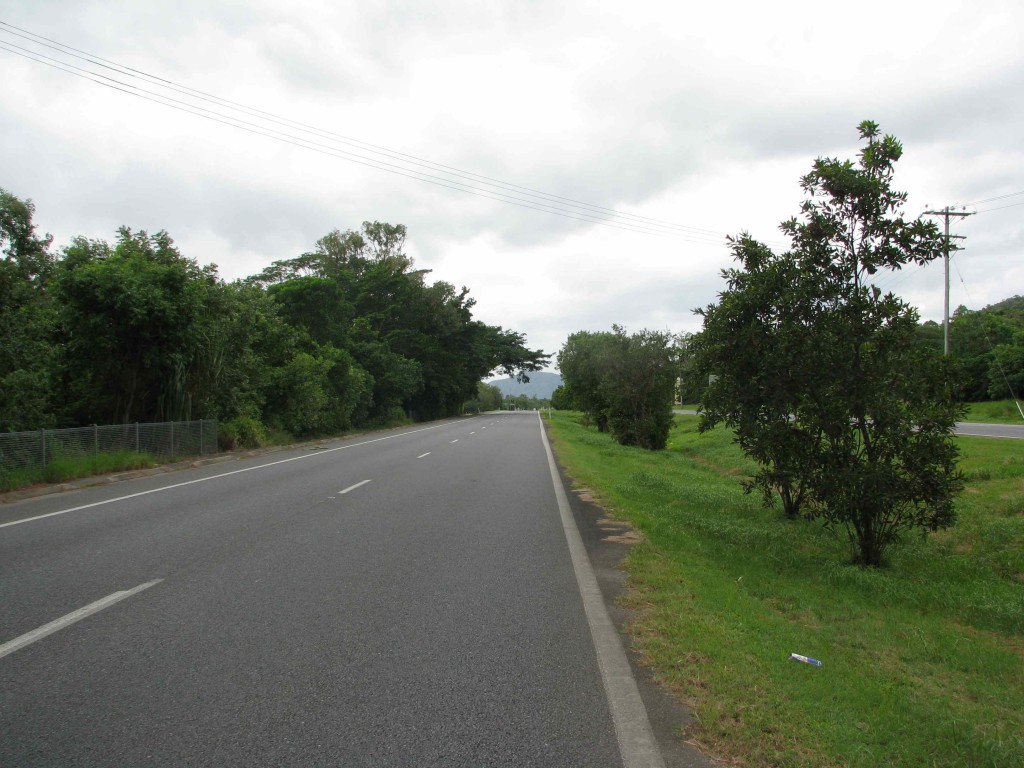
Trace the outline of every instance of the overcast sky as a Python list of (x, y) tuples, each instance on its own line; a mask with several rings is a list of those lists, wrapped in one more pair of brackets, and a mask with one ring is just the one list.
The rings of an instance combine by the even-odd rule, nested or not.
[[(905, 144), (894, 186), (909, 193), (905, 214), (961, 203), (980, 213), (953, 223), (967, 249), (954, 258), (951, 303), (976, 309), (1024, 291), (1024, 193), (1024, 152), (1024, 4), (1018, 2), (716, 2), (373, 2), (0, 0), (0, 21), (173, 84), (177, 91), (32, 43), (10, 25), (0, 27), (0, 159), (0, 187), (36, 203), (36, 223), (62, 246), (75, 236), (114, 240), (118, 226), (170, 233), (185, 256), (216, 265), (226, 280), (249, 276), (276, 260), (299, 256), (332, 229), (356, 229), (367, 219), (407, 225), (407, 252), (435, 278), (471, 288), (477, 319), (526, 333), (530, 346), (555, 353), (573, 331), (610, 329), (699, 330), (693, 309), (714, 301), (731, 258), (724, 237), (744, 231), (784, 248), (777, 223), (798, 213), (800, 179), (817, 156), (856, 157), (858, 122), (872, 118)], [(936, 263), (881, 280), (931, 319), (942, 317), (942, 264)], [(87, 79), (17, 55), (15, 45), (97, 74)], [(94, 82), (171, 97), (204, 118)], [(248, 131), (212, 119), (248, 123)]]

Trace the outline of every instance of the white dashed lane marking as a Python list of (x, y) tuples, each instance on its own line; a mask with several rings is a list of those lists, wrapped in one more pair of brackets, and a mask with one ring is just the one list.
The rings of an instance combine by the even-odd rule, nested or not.
[(337, 492), (340, 495), (346, 494), (358, 488), (373, 481), (368, 479), (363, 481), (362, 481)]

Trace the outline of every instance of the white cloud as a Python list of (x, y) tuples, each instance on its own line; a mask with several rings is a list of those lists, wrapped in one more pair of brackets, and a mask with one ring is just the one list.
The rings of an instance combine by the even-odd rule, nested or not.
[[(987, 3), (983, 12), (964, 2), (933, 2), (927, 10), (874, 0), (849, 7), (816, 2), (683, 4), (410, 2), (356, 3), (54, 1), (42, 0), (11, 11), (5, 21), (129, 66), (339, 135), (573, 200), (692, 227), (684, 240), (638, 234), (496, 202), (269, 139), (154, 104), (0, 51), (6, 94), (0, 109), (0, 186), (37, 203), (37, 223), (64, 244), (76, 235), (112, 239), (119, 225), (170, 232), (184, 253), (236, 279), (309, 249), (326, 232), (374, 219), (407, 224), (410, 252), (439, 279), (470, 287), (481, 320), (528, 333), (531, 344), (554, 352), (571, 331), (612, 326), (696, 329), (692, 308), (712, 302), (730, 258), (723, 236), (745, 230), (766, 241), (781, 242), (777, 223), (797, 213), (800, 177), (818, 155), (855, 156), (857, 122), (874, 118), (906, 144), (895, 185), (911, 194), (906, 213), (1024, 190), (1024, 105), (1012, 96), (1024, 87), (1024, 7), (1012, 2)], [(953, 302), (979, 307), (1020, 291), (1023, 238), (1019, 207), (987, 212), (957, 224), (969, 249), (955, 258), (967, 288), (954, 275)], [(941, 264), (892, 276), (893, 285), (929, 318), (942, 314)], [(0, 41), (28, 45), (6, 31)]]

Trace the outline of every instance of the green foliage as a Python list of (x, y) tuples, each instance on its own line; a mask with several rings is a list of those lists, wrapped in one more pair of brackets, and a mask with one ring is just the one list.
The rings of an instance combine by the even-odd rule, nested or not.
[(607, 360), (613, 355), (614, 334), (609, 332), (595, 332), (581, 331), (570, 335), (558, 354), (557, 361), (564, 384), (564, 394), (570, 407), (584, 412), (597, 426), (599, 433), (608, 431), (608, 404), (602, 384), (604, 373), (608, 366)]
[(743, 268), (724, 272), (728, 285), (719, 303), (702, 310), (705, 326), (697, 345), (698, 369), (718, 377), (703, 396), (703, 430), (722, 422), (735, 429), (737, 442), (762, 467), (749, 487), (761, 489), (768, 500), (777, 489), (790, 516), (799, 511), (846, 529), (859, 563), (881, 565), (886, 549), (908, 530), (937, 530), (954, 524), (953, 496), (961, 486), (951, 429), (962, 411), (956, 400), (956, 378), (947, 359), (918, 342), (916, 311), (890, 293), (883, 295), (870, 281), (876, 271), (929, 262), (943, 253), (942, 237), (933, 223), (903, 220), (898, 214), (906, 196), (889, 185), (903, 146), (892, 136), (879, 137), (876, 124), (866, 121), (859, 127), (864, 146), (859, 163), (819, 158), (801, 184), (809, 198), (801, 205), (802, 219), (784, 222), (781, 229), (792, 238), (793, 250), (780, 256), (745, 235), (733, 241), (733, 253)]
[(76, 237), (57, 260), (49, 254), (49, 239), (35, 236), (32, 204), (0, 190), (0, 243), (5, 257), (0, 267), (0, 429), (35, 429), (42, 426), (216, 418), (227, 425), (224, 443), (259, 444), (264, 438), (246, 424), (301, 437), (342, 432), (360, 426), (455, 415), (477, 392), (478, 381), (497, 370), (522, 377), (542, 368), (550, 356), (527, 348), (522, 334), (473, 320), (470, 292), (442, 281), (430, 284), (403, 251), (405, 226), (366, 221), (359, 232), (335, 230), (317, 242), (314, 251), (276, 262), (257, 276), (229, 284), (219, 280), (214, 266), (202, 267), (179, 252), (165, 231), (153, 235), (121, 228), (115, 245)]
[(551, 401), (551, 407), (557, 410), (572, 410), (574, 406), (572, 396), (566, 385), (564, 384), (556, 388), (552, 394)]
[(53, 425), (54, 390), (55, 322), (54, 304), (50, 291), (55, 261), (49, 251), (51, 237), (37, 237), (33, 221), (34, 207), (30, 200), (21, 200), (0, 188), (0, 251), (4, 255), (0, 265), (0, 430), (27, 430)]
[[(996, 349), (1005, 348), (1002, 354), (1009, 360), (1015, 347), (1024, 340), (1015, 340), (1015, 331), (1024, 332), (1024, 321), (1015, 323), (1012, 319), (997, 313), (988, 311), (972, 312), (961, 306), (953, 314), (950, 320), (950, 352), (962, 367), (965, 375), (963, 398), (968, 401), (979, 401), (1007, 396), (1005, 382), (998, 367)], [(1011, 368), (1006, 372), (1019, 378), (1019, 370)]]
[(464, 412), (469, 413), (476, 413), (499, 410), (502, 405), (502, 393), (500, 389), (492, 385), (487, 384), (483, 382), (478, 382), (476, 396), (465, 403)]
[(80, 238), (65, 250), (65, 257), (59, 266), (56, 288), (60, 303), (60, 321), (64, 342), (61, 346), (61, 363), (65, 372), (65, 396), (69, 415), (76, 423), (120, 423), (191, 419), (198, 386), (197, 368), (200, 364), (207, 329), (216, 309), (217, 281), (212, 267), (200, 268), (195, 262), (180, 255), (167, 232), (151, 236), (122, 227), (115, 248)]
[(477, 382), (495, 369), (524, 376), (541, 369), (549, 356), (527, 349), (523, 335), (472, 320), (470, 292), (442, 281), (427, 285), (425, 270), (414, 269), (413, 261), (401, 251), (406, 235), (405, 227), (365, 221), (361, 232), (333, 232), (317, 242), (316, 250), (292, 260), (276, 262), (253, 281), (265, 284), (291, 324), (307, 331), (314, 341), (349, 351), (373, 387), (367, 419), (374, 422), (389, 421), (396, 412), (407, 411), (420, 420), (457, 414), (476, 391)]
[(1009, 343), (1000, 344), (992, 349), (992, 357), (987, 374), (989, 384), (987, 395), (993, 399), (1024, 395), (1024, 326), (1020, 330), (1016, 331)]
[(237, 448), (259, 448), (266, 444), (267, 439), (266, 430), (263, 424), (255, 418), (250, 416), (241, 416), (218, 424), (218, 445), (223, 450), (233, 450)]
[(668, 334), (646, 330), (627, 336), (623, 329), (616, 327), (612, 356), (607, 358), (602, 387), (608, 406), (607, 412), (610, 429), (620, 444), (635, 446), (650, 450), (659, 450), (665, 447), (672, 420), (672, 405), (677, 371)]
[(671, 409), (678, 370), (670, 336), (646, 330), (629, 336), (621, 327), (614, 326), (612, 332), (579, 332), (569, 336), (557, 358), (564, 383), (559, 399), (563, 406), (578, 408), (597, 424), (599, 432), (611, 430), (620, 443), (654, 450), (663, 449), (671, 421)]

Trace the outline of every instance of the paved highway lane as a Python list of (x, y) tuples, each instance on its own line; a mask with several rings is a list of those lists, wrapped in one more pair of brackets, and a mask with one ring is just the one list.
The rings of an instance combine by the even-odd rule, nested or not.
[(956, 425), (956, 433), (962, 435), (1015, 439), (1024, 439), (1024, 425), (1015, 425), (961, 422)]
[(338, 450), (285, 454), (97, 488), (5, 508), (0, 524), (173, 485), (178, 487), (0, 528), (0, 644), (7, 642), (111, 594), (149, 586), (0, 658), (0, 765), (615, 766), (623, 764), (559, 515), (535, 413), (474, 418), (337, 444)]

